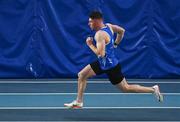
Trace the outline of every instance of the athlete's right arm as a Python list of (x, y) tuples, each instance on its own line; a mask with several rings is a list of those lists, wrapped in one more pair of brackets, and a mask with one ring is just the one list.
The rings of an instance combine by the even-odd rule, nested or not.
[(117, 33), (117, 38), (116, 36), (115, 44), (118, 45), (121, 41), (124, 36), (125, 30), (125, 29), (117, 25), (115, 25), (108, 23), (107, 25), (112, 28), (113, 32), (116, 33)]

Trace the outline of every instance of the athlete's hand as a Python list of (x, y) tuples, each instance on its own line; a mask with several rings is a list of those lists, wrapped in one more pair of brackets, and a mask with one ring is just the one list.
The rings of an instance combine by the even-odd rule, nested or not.
[(93, 43), (93, 38), (91, 37), (87, 37), (86, 42), (88, 46), (91, 46)]
[(117, 48), (118, 44), (114, 42), (114, 48)]

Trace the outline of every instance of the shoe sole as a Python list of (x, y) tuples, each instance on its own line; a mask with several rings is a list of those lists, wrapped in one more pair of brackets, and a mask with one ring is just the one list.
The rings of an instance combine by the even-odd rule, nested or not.
[(67, 108), (72, 109), (81, 109), (83, 107), (79, 106), (71, 106), (63, 105)]
[(164, 99), (162, 94), (160, 92), (159, 94), (159, 102), (163, 102)]
[(157, 85), (158, 97), (159, 99), (158, 100), (159, 102), (163, 102), (163, 96), (160, 91), (159, 86)]

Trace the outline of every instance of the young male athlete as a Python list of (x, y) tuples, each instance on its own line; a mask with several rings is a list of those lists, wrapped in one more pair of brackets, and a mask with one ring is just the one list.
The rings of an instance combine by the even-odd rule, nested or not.
[[(78, 92), (76, 100), (70, 103), (66, 103), (63, 105), (69, 108), (82, 108), (83, 106), (83, 94), (86, 87), (86, 83), (88, 78), (93, 76), (98, 75), (105, 73), (106, 73), (108, 77), (112, 84), (116, 86), (124, 92), (128, 92), (149, 93), (154, 93), (157, 99), (161, 102), (163, 101), (163, 97), (161, 93), (160, 92), (158, 85), (155, 85), (151, 87), (146, 87), (138, 85), (132, 85), (128, 84), (126, 80), (121, 71), (121, 67), (118, 60), (115, 55), (115, 49), (122, 39), (124, 35), (125, 30), (122, 27), (108, 23), (109, 24), (104, 24), (103, 19), (101, 12), (95, 11), (94, 11), (90, 14), (89, 18), (89, 22), (88, 25), (89, 25), (91, 29), (96, 31), (94, 39), (95, 39), (96, 43), (96, 45), (93, 44), (93, 38), (89, 37), (85, 40), (90, 49), (97, 55), (98, 59), (98, 60), (89, 64), (82, 69), (78, 74)], [(116, 40), (113, 39), (113, 35), (114, 33), (118, 33), (117, 34)]]

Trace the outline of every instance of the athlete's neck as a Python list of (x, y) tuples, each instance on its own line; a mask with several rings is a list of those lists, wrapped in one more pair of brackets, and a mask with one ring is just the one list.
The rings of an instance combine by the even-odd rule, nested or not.
[(104, 23), (99, 23), (101, 24), (97, 27), (97, 31), (106, 26), (105, 25)]

